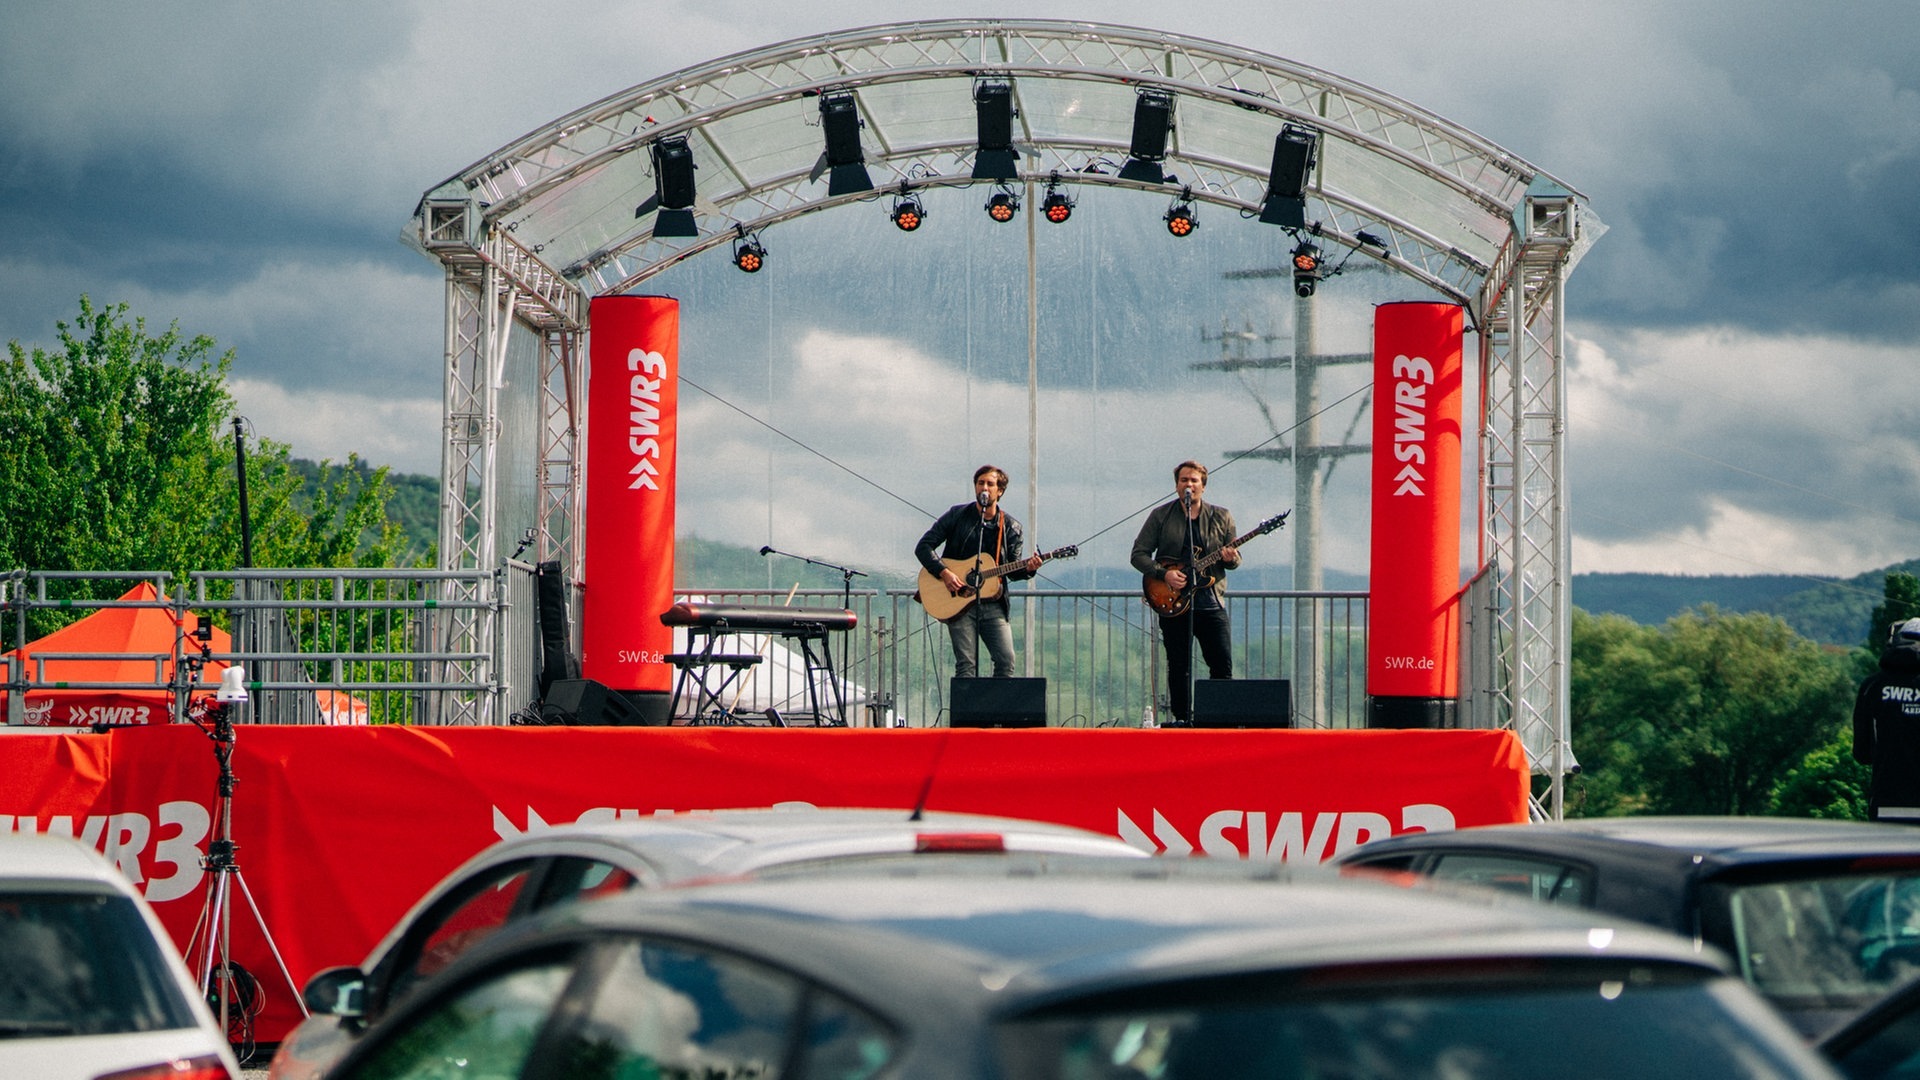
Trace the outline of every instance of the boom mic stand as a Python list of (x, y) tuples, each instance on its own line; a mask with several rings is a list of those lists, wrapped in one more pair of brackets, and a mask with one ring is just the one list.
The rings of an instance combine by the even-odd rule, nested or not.
[[(760, 550), (761, 556), (778, 555), (839, 572), (843, 579), (843, 609), (851, 610), (851, 581), (854, 576), (866, 577), (864, 573), (851, 568), (817, 560), (804, 556), (780, 551), (770, 546), (763, 546)], [(843, 681), (848, 677), (850, 657), (848, 636), (842, 634), (842, 654), (840, 670), (835, 677)], [(834, 696), (842, 699), (842, 721), (845, 722), (844, 703), (841, 693), (836, 692)]]
[[(201, 866), (210, 876), (208, 895), (188, 942), (186, 955), (196, 958), (196, 978), (210, 1006), (217, 1001), (219, 1025), (243, 1064), (252, 1057), (255, 1047), (253, 1021), (265, 1004), (256, 978), (231, 959), (232, 885), (237, 882), (267, 945), (304, 1016), (308, 1010), (234, 857), (238, 846), (232, 839), (232, 799), (236, 781), (230, 764), (236, 736), (231, 717), (236, 707), (248, 700), (244, 667), (229, 665), (212, 700), (204, 698), (183, 707), (183, 719), (202, 729), (212, 739), (218, 771), (212, 833)], [(203, 621), (194, 633), (200, 653), (183, 657), (181, 685), (189, 695), (208, 659), (211, 629)]]

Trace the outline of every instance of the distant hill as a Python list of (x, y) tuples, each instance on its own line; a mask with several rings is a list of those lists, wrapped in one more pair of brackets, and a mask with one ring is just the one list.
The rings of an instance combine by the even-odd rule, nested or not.
[(1920, 574), (1920, 558), (1843, 579), (1780, 575), (1737, 575), (1574, 574), (1571, 586), (1573, 603), (1586, 612), (1620, 614), (1646, 625), (1657, 625), (1688, 609), (1710, 604), (1730, 612), (1757, 612), (1778, 615), (1799, 635), (1820, 643), (1844, 647), (1864, 645), (1874, 609), (1883, 599), (1886, 576), (1894, 571)]

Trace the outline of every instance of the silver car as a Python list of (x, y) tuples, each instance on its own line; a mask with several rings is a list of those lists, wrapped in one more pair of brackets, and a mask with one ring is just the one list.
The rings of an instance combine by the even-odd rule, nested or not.
[(234, 1054), (162, 924), (125, 876), (98, 853), (72, 839), (0, 832), (0, 1076), (52, 1080), (231, 1080), (240, 1074)]
[(366, 1026), (462, 952), (508, 924), (565, 902), (606, 897), (634, 889), (729, 880), (780, 866), (794, 872), (825, 864), (894, 864), (936, 858), (1021, 852), (1044, 856), (1088, 856), (1148, 861), (1150, 856), (1116, 838), (1057, 824), (969, 814), (799, 807), (788, 809), (724, 810), (598, 824), (566, 825), (530, 833), (493, 845), (445, 877), (403, 917), (357, 967), (330, 968), (315, 974), (302, 994), (313, 1013), (283, 1040), (269, 1067), (272, 1080), (309, 1080), (340, 1058)]

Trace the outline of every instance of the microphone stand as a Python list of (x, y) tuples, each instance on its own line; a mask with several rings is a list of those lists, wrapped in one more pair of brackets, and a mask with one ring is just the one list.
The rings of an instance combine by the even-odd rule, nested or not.
[(1188, 580), (1186, 590), (1191, 594), (1184, 615), (1187, 624), (1186, 663), (1187, 668), (1186, 683), (1188, 714), (1182, 721), (1185, 726), (1192, 727), (1194, 714), (1194, 693), (1196, 674), (1193, 654), (1197, 636), (1197, 618), (1195, 607), (1198, 597), (1198, 588), (1196, 582), (1197, 564), (1195, 531), (1196, 519), (1187, 512), (1192, 502), (1184, 491), (1181, 498), (1182, 515), (1186, 528), (1185, 566)]
[[(869, 575), (851, 568), (776, 549), (770, 546), (763, 546), (760, 550), (761, 556), (778, 555), (839, 572), (843, 579), (843, 608), (851, 611), (851, 581), (854, 576), (864, 577)], [(836, 675), (836, 679), (845, 680), (850, 661), (848, 636), (842, 636), (842, 660), (840, 673)], [(834, 695), (841, 703), (841, 723), (846, 724), (844, 692), (836, 686)]]

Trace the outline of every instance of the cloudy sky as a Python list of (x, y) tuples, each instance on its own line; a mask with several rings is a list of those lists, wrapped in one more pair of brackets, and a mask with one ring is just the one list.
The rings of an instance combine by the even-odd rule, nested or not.
[[(408, 472), (438, 472), (441, 288), (439, 269), (396, 239), (422, 191), (502, 145), (583, 104), (707, 59), (804, 35), (913, 18), (1020, 16), (1101, 20), (1213, 38), (1311, 65), (1403, 97), (1510, 149), (1584, 192), (1610, 230), (1568, 282), (1572, 362), (1569, 472), (1576, 571), (1850, 574), (1920, 555), (1920, 36), (1920, 17), (1908, 0), (1810, 5), (1724, 0), (1516, 3), (1361, 0), (1263, 5), (1029, 2), (1016, 11), (945, 3), (574, 2), (94, 3), (27, 2), (0, 5), (0, 339), (46, 345), (83, 293), (235, 348), (234, 389), (255, 430), (311, 457), (361, 456)], [(759, 398), (683, 390), (691, 415), (722, 431), (682, 496), (681, 520), (718, 539), (904, 564), (859, 542), (898, 552), (926, 511), (963, 497), (975, 458), (1024, 462), (1024, 378), (971, 367), (971, 351), (888, 333), (884, 324), (807, 326), (789, 314), (760, 333), (769, 368)], [(1046, 546), (1112, 528), (1163, 490), (1134, 479), (1178, 459), (1084, 418), (1135, 415), (1137, 388), (1116, 385), (1099, 399), (1051, 394), (1040, 407), (1068, 437), (1049, 450)], [(848, 399), (809, 388), (908, 382), (984, 416), (959, 439), (924, 446), (907, 402), (865, 398), (857, 435), (832, 436)], [(1206, 414), (1223, 418), (1198, 456), (1259, 441), (1276, 387), (1221, 384)], [(836, 463), (817, 479), (743, 432), (768, 420)], [(1362, 531), (1349, 520), (1350, 541), (1330, 543), (1329, 567), (1364, 571)], [(1247, 482), (1231, 498), (1246, 525), (1275, 501)], [(817, 483), (831, 492), (788, 500), (776, 489)]]

